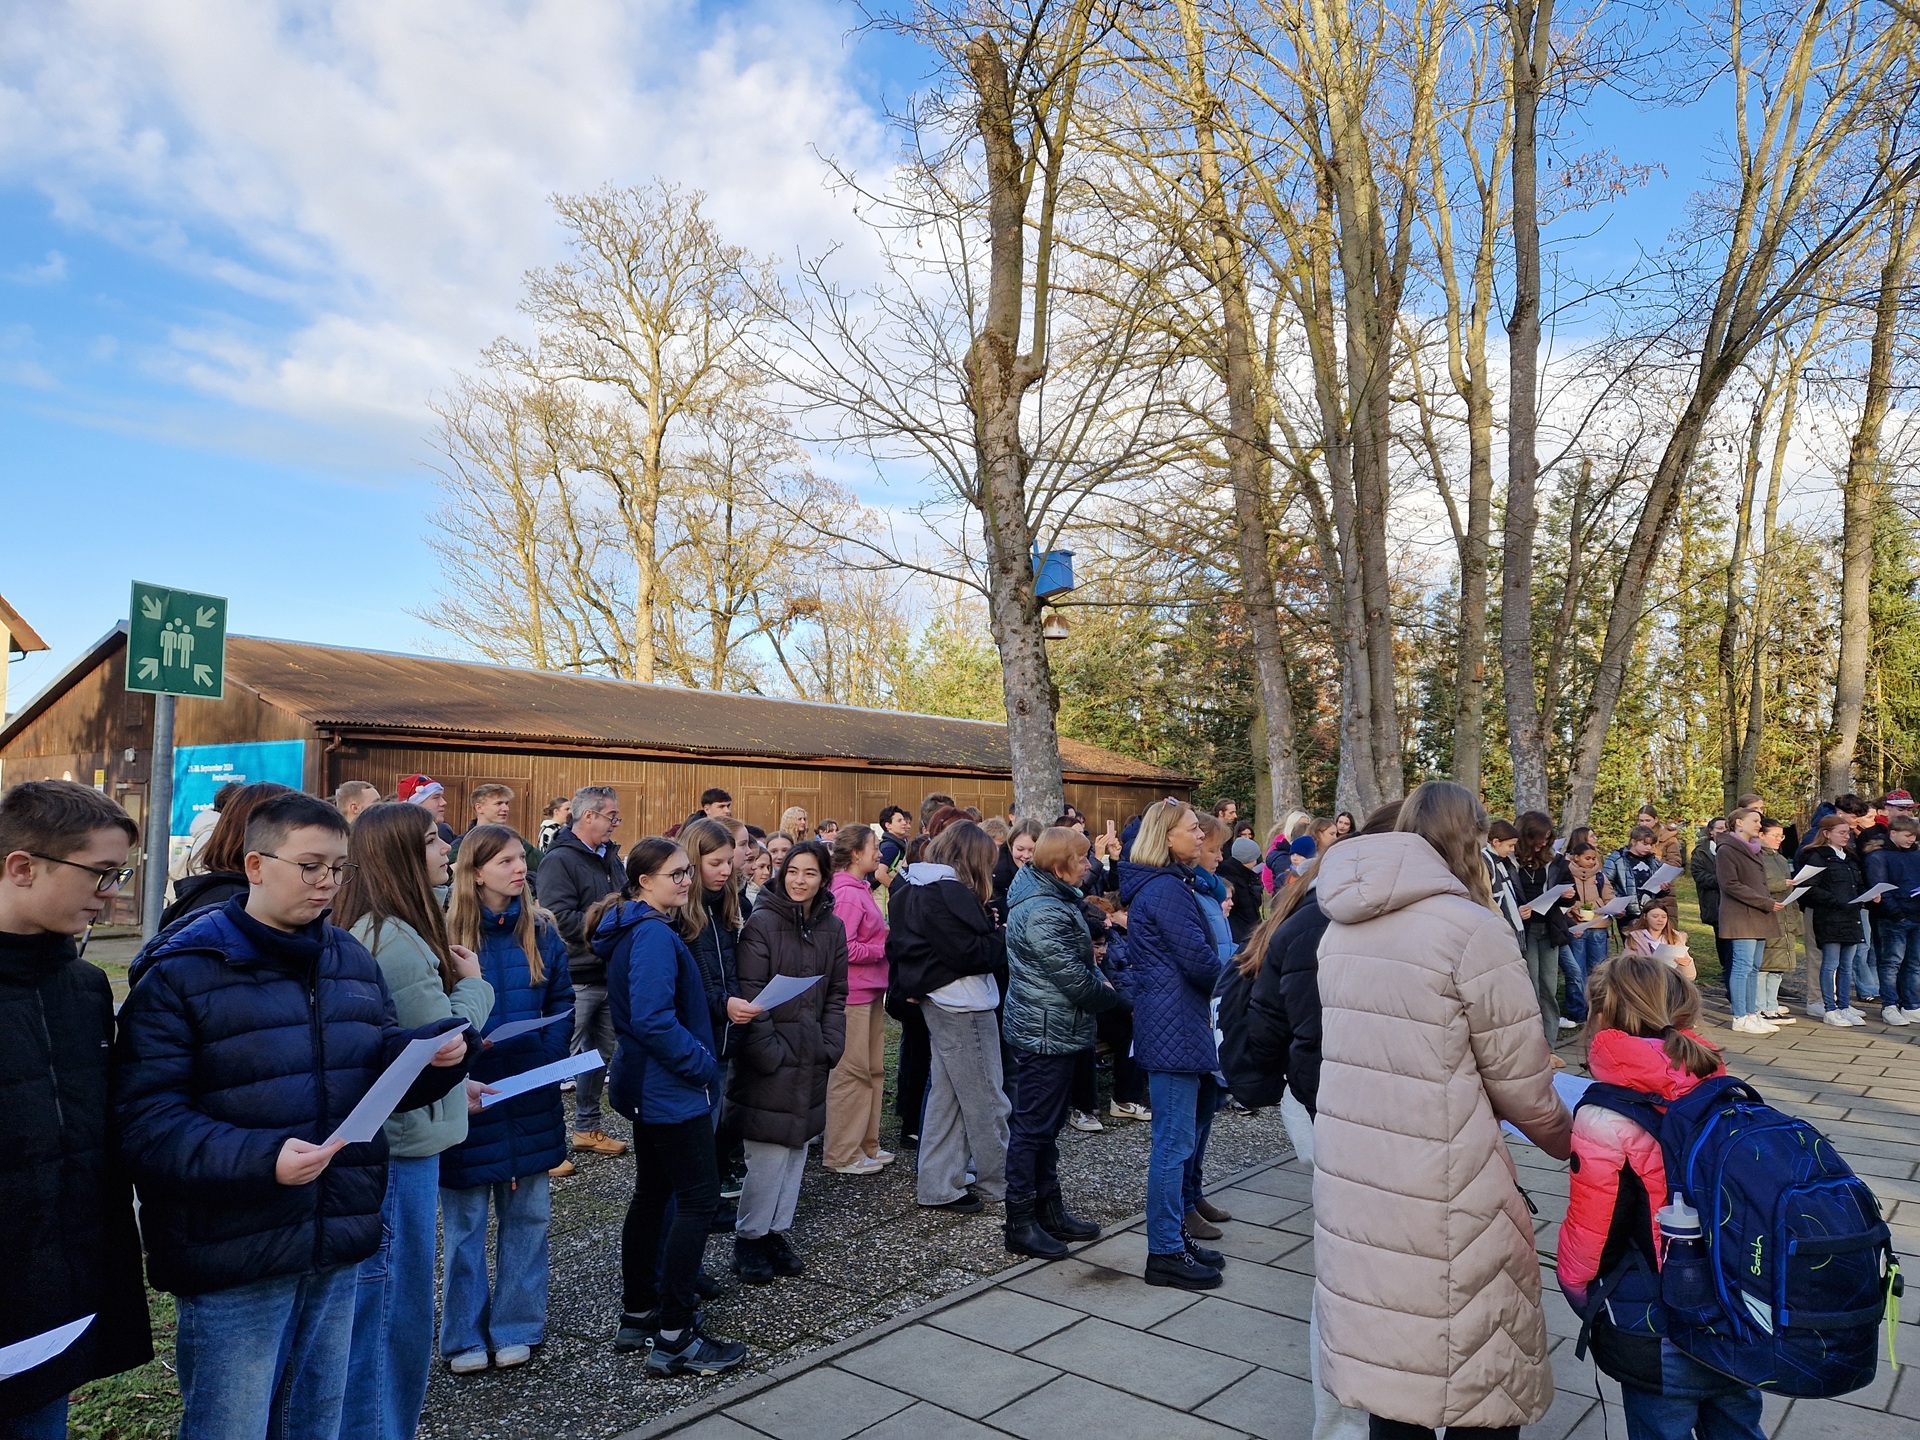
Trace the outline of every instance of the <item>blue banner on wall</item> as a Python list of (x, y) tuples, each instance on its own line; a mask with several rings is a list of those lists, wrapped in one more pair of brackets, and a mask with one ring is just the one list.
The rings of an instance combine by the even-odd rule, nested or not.
[(177, 837), (187, 836), (196, 815), (211, 808), (215, 793), (226, 784), (276, 782), (297, 790), (303, 787), (306, 741), (294, 740), (178, 747), (175, 751), (171, 833)]

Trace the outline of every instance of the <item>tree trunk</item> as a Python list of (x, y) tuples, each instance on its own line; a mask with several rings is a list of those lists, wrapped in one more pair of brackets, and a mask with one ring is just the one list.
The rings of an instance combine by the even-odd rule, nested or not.
[(1875, 523), (1884, 492), (1881, 441), (1892, 388), (1892, 373), (1903, 284), (1911, 253), (1913, 218), (1920, 208), (1905, 201), (1894, 208), (1893, 225), (1880, 275), (1862, 412), (1851, 442), (1843, 491), (1842, 573), (1839, 662), (1833, 713), (1834, 744), (1826, 760), (1822, 791), (1830, 797), (1852, 789), (1871, 645), (1870, 599)]
[(1302, 807), (1303, 793), (1295, 751), (1295, 722), (1282, 642), (1271, 557), (1269, 526), (1271, 503), (1270, 427), (1263, 412), (1255, 360), (1255, 337), (1240, 233), (1235, 225), (1222, 182), (1214, 126), (1215, 101), (1206, 78), (1204, 43), (1192, 0), (1181, 0), (1179, 8), (1187, 62), (1187, 104), (1194, 126), (1201, 184), (1200, 209), (1210, 236), (1211, 276), (1220, 299), (1228, 421), (1225, 442), (1235, 510), (1236, 546), (1243, 602), (1251, 629), (1262, 716), (1270, 807), (1283, 811)]
[(1734, 540), (1726, 574), (1717, 657), (1724, 714), (1720, 728), (1724, 813), (1732, 813), (1739, 796), (1739, 748), (1744, 725), (1740, 710), (1743, 686), (1738, 657), (1743, 615), (1747, 565), (1753, 526), (1752, 508), (1757, 488), (1766, 421), (1773, 407), (1778, 377), (1778, 352), (1775, 366), (1755, 398), (1743, 455), (1741, 492), (1735, 516)]
[(1537, 188), (1537, 114), (1550, 52), (1552, 0), (1507, 0), (1514, 118), (1511, 170), (1514, 299), (1508, 323), (1509, 349), (1508, 488), (1503, 538), (1501, 640), (1503, 682), (1517, 811), (1546, 810), (1548, 803), (1544, 725), (1537, 697), (1532, 641), (1533, 548), (1537, 522), (1540, 263)]
[(982, 321), (966, 361), (975, 412), (978, 490), (988, 553), (990, 623), (1001, 658), (1015, 807), (1022, 816), (1049, 817), (1063, 812), (1064, 800), (1055, 717), (1056, 703), (1035, 594), (1025, 490), (1028, 458), (1019, 427), (1022, 396), (1045, 373), (1038, 332), (1034, 355), (1022, 356), (1019, 345), (1027, 283), (1025, 236), (1033, 167), (1021, 144), (1006, 63), (991, 32), (982, 29), (967, 46), (966, 59), (978, 102), (978, 128), (984, 144), (988, 192), (989, 276)]

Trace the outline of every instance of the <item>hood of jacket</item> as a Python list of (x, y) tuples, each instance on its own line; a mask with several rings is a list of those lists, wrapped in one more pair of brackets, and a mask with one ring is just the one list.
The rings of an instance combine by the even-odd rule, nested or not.
[(1068, 885), (1050, 873), (1028, 864), (1019, 869), (1008, 890), (1009, 909), (1038, 898), (1051, 898), (1078, 909), (1082, 893), (1076, 888)]
[(1164, 877), (1173, 879), (1184, 888), (1192, 890), (1194, 870), (1183, 865), (1149, 866), (1123, 860), (1119, 865), (1120, 900), (1123, 906), (1131, 906), (1138, 895), (1150, 884)]
[[(1625, 1088), (1659, 1095), (1670, 1102), (1689, 1093), (1704, 1079), (1672, 1064), (1659, 1037), (1636, 1037), (1616, 1029), (1605, 1029), (1594, 1035), (1589, 1050), (1589, 1068), (1595, 1080)], [(1702, 1038), (1688, 1031), (1696, 1041)]]
[(603, 914), (591, 940), (591, 949), (604, 959), (610, 959), (626, 934), (644, 924), (657, 922), (678, 933), (676, 919), (655, 909), (644, 901), (625, 901), (612, 906)]
[(1321, 862), (1317, 888), (1319, 903), (1330, 919), (1343, 924), (1355, 924), (1385, 916), (1437, 895), (1470, 895), (1466, 886), (1450, 871), (1434, 848), (1423, 838), (1409, 832), (1354, 836), (1331, 848)]
[(951, 866), (929, 862), (916, 862), (909, 865), (904, 873), (906, 883), (917, 886), (934, 884), (941, 880), (957, 880), (957, 874)]
[(189, 875), (175, 882), (173, 906), (185, 911), (194, 908), (198, 898), (207, 892), (235, 885), (247, 887), (249, 883), (245, 875), (238, 872), (203, 872)]

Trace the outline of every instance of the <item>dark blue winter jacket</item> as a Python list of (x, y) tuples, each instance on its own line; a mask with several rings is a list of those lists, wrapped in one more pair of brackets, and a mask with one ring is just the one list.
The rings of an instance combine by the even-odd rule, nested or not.
[[(131, 992), (118, 1017), (115, 1108), (120, 1146), (136, 1182), (151, 1285), (178, 1295), (202, 1294), (274, 1277), (311, 1273), (365, 1259), (378, 1248), (389, 1152), (383, 1135), (343, 1148), (317, 1180), (302, 1186), (280, 1186), (273, 1177), (278, 1154), (288, 1137), (318, 1143), (327, 1139), (411, 1039), (465, 1027), (456, 1016), (413, 1031), (400, 1028), (380, 968), (361, 943), (322, 918), (295, 932), (280, 932), (251, 918), (238, 898), (197, 918), (142, 953), (130, 972)], [(396, 1107), (403, 1110), (431, 1103), (462, 1082), (467, 1066), (425, 1069)]]
[(719, 1067), (705, 989), (698, 966), (671, 919), (644, 902), (626, 901), (606, 911), (593, 938), (594, 950), (607, 960), (608, 995), (618, 1046), (607, 1084), (613, 1109), (635, 1123), (674, 1124), (710, 1114), (719, 1081)]
[(1920, 900), (1911, 893), (1920, 886), (1920, 844), (1902, 850), (1890, 842), (1883, 847), (1868, 854), (1865, 859), (1865, 874), (1869, 886), (1884, 883), (1895, 885), (1894, 890), (1881, 896), (1868, 910), (1874, 924), (1909, 924), (1920, 920)]
[[(439, 1183), (443, 1188), (462, 1189), (505, 1182), (551, 1170), (567, 1157), (567, 1134), (561, 1092), (557, 1083), (488, 1106), (470, 1116), (467, 1140), (441, 1154)], [(556, 927), (541, 920), (535, 930), (545, 977), (534, 983), (526, 956), (515, 937), (521, 906), (517, 900), (502, 914), (482, 909), (479, 954), (483, 977), (493, 986), (495, 1001), (483, 1034), (513, 1021), (572, 1014), (574, 997), (565, 944)], [(573, 1026), (564, 1021), (518, 1036), (481, 1052), (469, 1074), (473, 1080), (489, 1082), (566, 1059)]]
[(1120, 868), (1121, 902), (1128, 912), (1128, 988), (1134, 1003), (1135, 1060), (1144, 1070), (1200, 1074), (1217, 1070), (1218, 1060), (1210, 1014), (1211, 995), (1221, 967), (1218, 948), (1193, 886), (1193, 872), (1182, 865), (1144, 866), (1124, 861)]

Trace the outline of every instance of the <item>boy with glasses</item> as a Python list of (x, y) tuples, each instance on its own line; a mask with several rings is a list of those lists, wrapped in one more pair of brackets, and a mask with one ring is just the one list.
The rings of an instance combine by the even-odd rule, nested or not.
[(446, 1038), (393, 1109), (410, 1110), (439, 1099), (461, 1082), (468, 1064), (466, 1022), (455, 1017), (413, 1032), (399, 1027), (379, 966), (356, 938), (326, 921), (347, 870), (348, 826), (332, 805), (297, 792), (271, 797), (252, 813), (245, 834), (247, 893), (161, 937), (135, 960), (115, 1051), (120, 1147), (137, 1185), (151, 1284), (177, 1296), (177, 1361), (187, 1438), (274, 1434), (293, 1440), (334, 1440), (341, 1419), (358, 1265), (379, 1247), (388, 1155), (384, 1136), (346, 1145), (330, 1136), (414, 1038)]
[(17, 784), (0, 797), (0, 1109), (0, 1274), (6, 1278), (8, 1304), (0, 1310), (0, 1345), (16, 1344), (92, 1318), (62, 1351), (0, 1383), (0, 1436), (52, 1440), (67, 1434), (67, 1395), (82, 1384), (144, 1364), (152, 1355), (131, 1190), (114, 1159), (109, 1137), (109, 1047), (113, 1029), (112, 993), (105, 973), (80, 959), (85, 933), (133, 873), (127, 859), (137, 830), (120, 806), (88, 787), (65, 780)]

